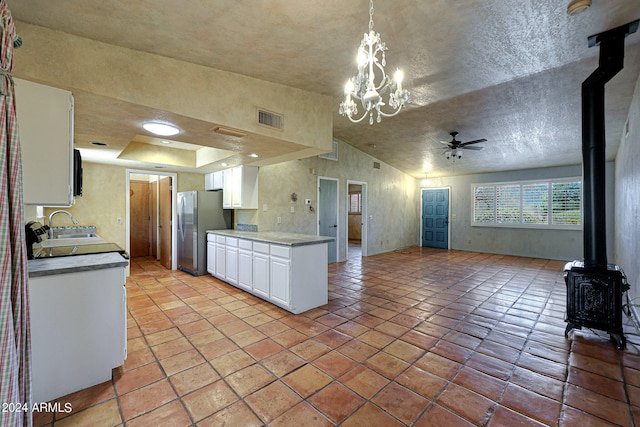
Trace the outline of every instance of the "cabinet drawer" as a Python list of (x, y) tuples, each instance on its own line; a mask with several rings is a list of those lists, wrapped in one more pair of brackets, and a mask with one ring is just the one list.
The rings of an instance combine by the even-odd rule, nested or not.
[(257, 242), (253, 242), (253, 251), (265, 254), (269, 254), (269, 244), (265, 243)]
[(238, 238), (226, 237), (226, 244), (227, 246), (236, 247), (238, 246)]
[(221, 243), (224, 244), (226, 240), (225, 237), (225, 236), (216, 235), (216, 241), (217, 243)]
[(284, 258), (290, 258), (290, 248), (287, 246), (272, 245), (274, 244), (270, 245), (270, 251), (271, 255), (272, 255)]
[(211, 233), (207, 233), (207, 241), (210, 242), (215, 242), (216, 240), (216, 235), (215, 235)]
[(239, 239), (238, 244), (239, 248), (244, 249), (251, 250), (253, 245), (252, 246), (252, 241), (243, 239)]

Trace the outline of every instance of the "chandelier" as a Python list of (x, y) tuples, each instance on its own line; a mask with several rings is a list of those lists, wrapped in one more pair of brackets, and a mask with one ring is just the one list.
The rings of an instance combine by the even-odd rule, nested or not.
[[(376, 122), (381, 123), (381, 116), (390, 117), (397, 115), (404, 105), (410, 102), (410, 93), (402, 87), (403, 74), (398, 68), (393, 79), (386, 74), (384, 67), (386, 66), (385, 53), (387, 49), (385, 43), (381, 41), (380, 34), (373, 31), (373, 0), (370, 0), (370, 9), (369, 32), (365, 33), (358, 50), (358, 74), (349, 79), (345, 87), (345, 99), (340, 105), (339, 114), (348, 117), (353, 123), (360, 123), (368, 114), (370, 126), (374, 120), (374, 111), (376, 115)], [(358, 107), (354, 99), (359, 100), (365, 111), (360, 118), (353, 118), (358, 115)], [(382, 97), (388, 93), (388, 112), (381, 110), (386, 104)]]

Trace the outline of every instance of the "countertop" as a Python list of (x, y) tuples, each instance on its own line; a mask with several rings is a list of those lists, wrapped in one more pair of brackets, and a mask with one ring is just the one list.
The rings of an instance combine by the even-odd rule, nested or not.
[(127, 267), (128, 261), (122, 257), (119, 253), (113, 252), (106, 253), (50, 258), (45, 258), (32, 260), (28, 260), (28, 265), (29, 277), (40, 277), (44, 276), (95, 270), (119, 267)]
[(289, 246), (299, 246), (326, 243), (336, 240), (333, 237), (310, 235), (294, 233), (278, 232), (258, 232), (231, 230), (207, 230), (207, 233), (213, 233), (219, 235), (227, 236), (262, 242), (278, 244)]

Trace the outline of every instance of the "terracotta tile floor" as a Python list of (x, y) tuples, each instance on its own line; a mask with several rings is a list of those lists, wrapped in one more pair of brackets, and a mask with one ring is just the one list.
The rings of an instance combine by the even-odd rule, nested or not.
[(113, 380), (59, 399), (72, 404), (73, 413), (38, 413), (34, 425), (77, 426), (260, 426), (457, 426), (478, 425), (501, 426), (640, 426), (640, 340), (630, 325), (625, 326), (629, 342), (626, 351), (618, 351), (604, 332), (575, 331), (569, 340), (564, 337), (565, 288), (562, 276), (563, 262), (455, 251), (414, 248), (330, 265), (329, 305), (296, 316), (209, 276), (193, 277), (185, 273), (165, 270), (152, 259), (133, 259), (128, 283), (128, 358), (124, 366), (114, 371)]

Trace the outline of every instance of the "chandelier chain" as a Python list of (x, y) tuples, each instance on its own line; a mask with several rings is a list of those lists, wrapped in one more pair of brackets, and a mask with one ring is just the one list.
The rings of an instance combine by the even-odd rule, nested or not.
[(369, 14), (370, 14), (369, 27), (369, 31), (370, 33), (373, 29), (374, 24), (373, 19), (374, 9), (373, 4), (373, 0), (370, 0), (370, 10)]

